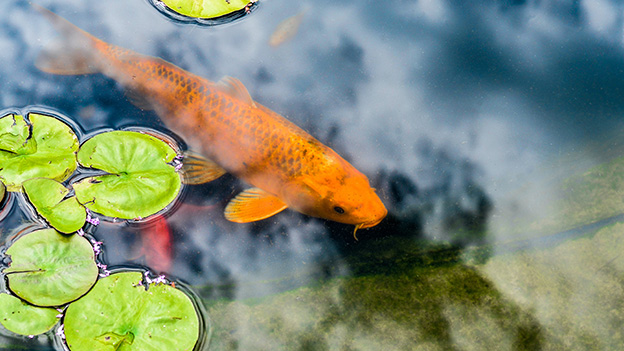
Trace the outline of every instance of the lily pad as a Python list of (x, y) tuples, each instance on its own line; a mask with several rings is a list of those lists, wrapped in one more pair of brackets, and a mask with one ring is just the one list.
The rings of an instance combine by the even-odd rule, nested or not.
[(146, 217), (163, 209), (174, 200), (180, 191), (181, 179), (174, 167), (169, 164), (176, 156), (176, 152), (164, 142), (152, 136), (137, 132), (125, 131), (114, 131), (97, 135), (83, 144), (78, 153), (78, 160), (83, 166), (103, 170), (109, 174), (86, 178), (73, 184), (78, 201), (91, 210), (106, 216), (127, 219)]
[(86, 217), (86, 210), (73, 196), (66, 199), (65, 198), (70, 191), (59, 182), (45, 178), (36, 178), (24, 182), (23, 187), (30, 201), (36, 209), (38, 213), (48, 221), (52, 227), (63, 233), (72, 233), (78, 230), (84, 225)]
[(10, 114), (0, 118), (0, 180), (5, 183), (8, 191), (20, 191), (23, 182), (31, 178), (44, 177), (62, 181), (68, 178), (76, 168), (76, 152), (79, 146), (77, 137), (68, 125), (53, 117), (34, 113), (29, 113), (30, 126), (21, 115)]
[(44, 333), (50, 330), (60, 319), (59, 313), (56, 309), (52, 308), (39, 307), (28, 304), (16, 297), (4, 293), (0, 295), (0, 323), (7, 329), (17, 334), (24, 335), (36, 335)]
[(199, 319), (193, 304), (189, 297), (181, 291), (167, 284), (150, 284), (147, 291), (141, 284), (142, 276), (141, 272), (121, 272), (99, 280), (89, 294), (68, 306), (64, 322), (66, 341), (71, 351), (126, 350), (193, 350), (199, 336)]
[(230, 14), (237, 11), (245, 9), (247, 5), (255, 3), (257, 1), (241, 0), (161, 0), (167, 7), (170, 10), (185, 16), (196, 18), (215, 18)]
[(21, 298), (32, 304), (39, 306), (57, 306), (65, 304), (74, 300), (85, 294), (94, 284), (98, 276), (98, 269), (95, 262), (93, 248), (86, 238), (76, 235), (63, 235), (53, 229), (42, 229), (25, 235), (13, 243), (6, 251), (6, 255), (11, 257), (11, 266), (3, 271), (8, 279), (8, 286), (11, 291)]

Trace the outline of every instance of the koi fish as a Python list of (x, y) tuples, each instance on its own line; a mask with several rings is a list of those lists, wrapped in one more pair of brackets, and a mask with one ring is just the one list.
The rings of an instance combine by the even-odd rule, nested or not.
[(355, 225), (354, 237), (357, 230), (377, 225), (387, 214), (386, 208), (369, 183), (368, 178), (334, 151), (282, 116), (253, 100), (244, 85), (236, 78), (226, 77), (215, 83), (186, 71), (162, 59), (143, 55), (105, 42), (80, 29), (47, 9), (34, 5), (36, 9), (52, 22), (62, 36), (61, 44), (43, 49), (35, 64), (42, 71), (54, 74), (74, 75), (101, 73), (115, 80), (126, 89), (139, 105), (153, 109), (169, 129), (182, 136), (189, 146), (200, 154), (184, 160), (186, 176), (185, 183), (197, 184), (213, 180), (228, 172), (253, 186), (234, 197), (225, 208), (224, 215), (230, 221), (241, 223), (257, 221), (270, 217), (288, 208), (310, 216)]
[(160, 272), (166, 272), (170, 270), (173, 259), (172, 240), (172, 233), (166, 219), (161, 215), (157, 215), (153, 222), (140, 228), (139, 233), (141, 244), (140, 254), (144, 256), (148, 266)]

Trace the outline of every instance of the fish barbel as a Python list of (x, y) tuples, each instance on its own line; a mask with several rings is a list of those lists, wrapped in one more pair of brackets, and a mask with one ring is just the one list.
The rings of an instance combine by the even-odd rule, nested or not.
[(386, 216), (387, 210), (365, 176), (334, 151), (277, 113), (254, 101), (242, 83), (235, 78), (227, 77), (215, 83), (186, 71), (161, 59), (140, 54), (105, 42), (80, 29), (47, 9), (34, 5), (36, 9), (49, 19), (61, 34), (61, 44), (45, 48), (35, 63), (44, 72), (69, 75), (101, 73), (119, 82), (141, 106), (153, 109), (168, 128), (182, 136), (191, 148), (201, 154), (188, 162), (188, 183), (200, 183), (210, 181), (228, 172), (254, 186), (239, 194), (228, 203), (224, 213), (228, 220), (241, 223), (265, 219), (289, 207), (303, 214), (343, 223), (356, 225), (356, 229), (375, 226)]

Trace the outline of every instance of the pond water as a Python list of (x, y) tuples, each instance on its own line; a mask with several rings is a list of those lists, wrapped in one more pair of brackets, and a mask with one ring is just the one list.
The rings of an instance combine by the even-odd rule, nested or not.
[[(624, 251), (624, 137), (624, 99), (624, 7), (611, 0), (555, 1), (477, 1), (431, 0), (289, 2), (282, 0), (261, 1), (252, 14), (218, 27), (178, 23), (156, 11), (148, 1), (40, 0), (40, 4), (101, 39), (141, 53), (156, 56), (214, 82), (227, 75), (240, 79), (255, 100), (289, 119), (332, 148), (368, 176), (390, 213), (378, 226), (353, 233), (353, 226), (312, 218), (288, 210), (252, 225), (228, 222), (222, 215), (228, 200), (249, 186), (229, 175), (207, 184), (187, 186), (165, 219), (122, 224), (103, 221), (91, 234), (103, 243), (105, 263), (110, 267), (147, 267), (189, 287), (201, 302), (211, 323), (210, 350), (611, 350), (623, 347)], [(51, 25), (25, 1), (5, 0), (0, 3), (0, 108), (17, 109), (33, 107), (56, 113), (76, 123), (84, 137), (102, 130), (132, 127), (151, 128), (181, 141), (153, 112), (134, 107), (120, 85), (103, 75), (60, 76), (43, 73), (33, 66), (39, 52), (58, 35)], [(4, 243), (33, 219), (15, 195), (0, 217), (0, 234)], [(60, 350), (53, 333), (30, 339), (1, 330), (0, 349)], [(277, 47), (269, 45), (270, 36), (281, 21), (303, 13), (295, 36)]]

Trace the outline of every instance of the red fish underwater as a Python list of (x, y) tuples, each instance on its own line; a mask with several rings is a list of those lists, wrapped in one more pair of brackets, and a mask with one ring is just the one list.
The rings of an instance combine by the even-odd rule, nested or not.
[(386, 216), (387, 210), (366, 177), (334, 151), (277, 113), (252, 100), (247, 90), (239, 80), (229, 77), (215, 83), (188, 72), (161, 59), (143, 55), (104, 42), (81, 30), (57, 15), (39, 6), (34, 7), (47, 17), (62, 34), (62, 44), (44, 50), (36, 62), (38, 68), (48, 73), (71, 75), (101, 73), (117, 81), (135, 96), (141, 96), (141, 105), (152, 108), (169, 128), (183, 137), (191, 148), (204, 157), (192, 157), (186, 167), (189, 171), (186, 182), (193, 184), (211, 181), (228, 172), (254, 186), (237, 195), (226, 207), (225, 216), (228, 220), (241, 223), (262, 220), (289, 208), (307, 215), (354, 225), (356, 230), (375, 226)]
[(141, 242), (141, 248), (139, 254), (145, 257), (147, 265), (159, 272), (168, 272), (171, 267), (173, 259), (173, 255), (172, 242), (173, 242), (171, 230), (167, 221), (162, 215), (157, 215), (150, 224), (142, 226), (139, 231), (139, 235)]

